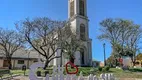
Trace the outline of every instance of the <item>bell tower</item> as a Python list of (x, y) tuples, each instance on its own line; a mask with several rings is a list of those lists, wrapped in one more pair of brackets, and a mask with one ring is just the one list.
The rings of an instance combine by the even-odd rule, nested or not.
[(71, 18), (75, 16), (75, 15), (79, 15), (85, 17), (87, 17), (87, 7), (86, 0), (68, 0), (68, 18)]
[[(92, 60), (92, 46), (91, 48), (92, 41), (89, 37), (89, 28), (88, 23), (89, 21), (87, 15), (87, 0), (68, 0), (68, 16), (69, 22), (71, 25), (71, 29), (73, 32), (74, 33), (77, 35), (80, 40), (82, 40), (83, 44), (82, 49), (81, 47), (82, 52), (81, 50), (80, 55), (77, 54), (77, 55), (76, 58), (77, 59), (79, 59), (75, 62), (78, 62), (75, 64), (80, 65), (90, 65)], [(81, 57), (78, 57), (77, 56), (80, 56)]]
[(89, 39), (88, 35), (89, 37), (88, 31), (89, 33), (88, 24), (88, 20), (89, 22), (87, 15), (87, 5), (86, 0), (68, 0), (68, 18), (70, 22), (72, 27), (71, 26), (72, 30), (73, 31), (81, 38), (79, 39), (85, 40)]

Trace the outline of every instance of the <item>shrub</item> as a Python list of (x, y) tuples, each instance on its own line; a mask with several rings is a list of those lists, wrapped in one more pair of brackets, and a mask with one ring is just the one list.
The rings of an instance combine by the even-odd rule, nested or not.
[(105, 69), (105, 71), (109, 71), (110, 67), (108, 66), (106, 66)]
[(94, 74), (95, 73), (95, 69), (93, 68), (91, 68), (90, 71), (91, 74)]
[(102, 71), (102, 67), (98, 67), (98, 70), (101, 71)]
[(94, 72), (94, 68), (92, 68), (91, 67), (90, 72)]
[(49, 71), (45, 71), (45, 77), (48, 73), (49, 75)]
[(41, 71), (37, 71), (36, 74), (37, 72), (37, 76), (41, 76)]
[(106, 72), (105, 68), (102, 68), (102, 72)]
[(53, 67), (53, 65), (48, 66), (51, 67)]

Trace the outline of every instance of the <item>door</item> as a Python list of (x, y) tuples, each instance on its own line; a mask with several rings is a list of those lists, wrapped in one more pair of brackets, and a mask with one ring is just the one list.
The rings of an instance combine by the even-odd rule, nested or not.
[(4, 60), (3, 65), (3, 67), (8, 67), (8, 60)]

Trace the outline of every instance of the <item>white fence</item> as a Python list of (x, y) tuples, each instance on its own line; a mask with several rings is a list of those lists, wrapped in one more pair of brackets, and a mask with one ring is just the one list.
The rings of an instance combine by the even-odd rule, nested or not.
[(37, 77), (34, 73), (36, 72), (34, 72), (37, 67), (43, 67), (44, 65), (40, 63), (37, 63), (33, 64), (30, 68), (29, 79), (32, 80), (115, 80), (114, 76), (112, 75), (114, 74), (102, 74), (98, 77), (95, 75), (90, 74), (88, 77), (84, 77), (82, 74), (82, 71), (79, 76), (73, 75), (68, 75), (70, 74), (66, 75), (63, 74), (64, 70), (63, 65), (62, 67), (58, 66), (59, 67), (53, 67), (53, 74), (50, 76), (48, 73), (45, 78), (46, 79), (42, 78), (37, 78)]
[[(47, 73), (46, 78), (45, 80), (114, 80), (116, 79), (112, 76), (114, 75), (108, 74), (101, 74), (99, 78), (97, 76), (93, 76), (91, 73), (88, 77), (85, 77), (81, 75), (77, 77), (76, 75), (52, 75), (50, 78), (49, 76)], [(41, 80), (43, 80), (42, 78)]]

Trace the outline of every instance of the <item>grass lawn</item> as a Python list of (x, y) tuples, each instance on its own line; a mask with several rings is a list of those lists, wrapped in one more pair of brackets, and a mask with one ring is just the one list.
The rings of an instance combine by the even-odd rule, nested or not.
[[(110, 68), (111, 69), (107, 72), (102, 72), (98, 71), (98, 68), (93, 68), (96, 70), (92, 73), (98, 76), (102, 73), (112, 73), (116, 76), (114, 77), (121, 78), (142, 78), (142, 68), (140, 69), (133, 69), (131, 68), (130, 70), (126, 71), (120, 70), (122, 69)], [(79, 67), (79, 73), (77, 74), (78, 76), (81, 71), (82, 71), (82, 72), (84, 76), (88, 76), (91, 72), (90, 73), (90, 69), (93, 69), (90, 67)], [(24, 75), (24, 71), (20, 70), (12, 70), (10, 71), (14, 74), (17, 74)], [(51, 74), (52, 73), (52, 69), (49, 69), (49, 73)], [(28, 75), (29, 70), (26, 70), (26, 75)], [(41, 72), (42, 70), (42, 75), (44, 75), (44, 71), (42, 69)], [(74, 71), (74, 69), (69, 69), (69, 71)], [(64, 71), (64, 74), (66, 74), (66, 71)]]
[[(15, 75), (17, 74), (18, 75), (24, 75), (24, 71), (20, 70), (11, 70), (11, 73)], [(29, 75), (29, 70), (28, 68), (25, 72), (25, 75)]]
[[(10, 70), (10, 71), (12, 74), (12, 76), (19, 75), (24, 75), (24, 71), (20, 70)], [(6, 70), (7, 71), (6, 69), (1, 69), (0, 72), (0, 76), (1, 74), (2, 78), (11, 77), (11, 75), (7, 73), (8, 74), (4, 74), (2, 73)], [(29, 71), (29, 70), (27, 70), (26, 73), (27, 76)]]
[[(140, 69), (136, 69), (130, 68), (130, 70), (124, 71), (122, 69), (110, 68), (111, 69), (107, 72), (105, 72), (101, 71), (103, 72), (98, 71), (98, 68), (95, 68), (95, 71), (92, 73), (98, 76), (100, 76), (100, 74), (105, 73), (113, 73), (116, 78), (142, 78), (142, 68)], [(91, 72), (90, 71), (91, 68), (79, 68), (79, 72), (81, 72), (82, 71), (84, 76), (88, 76)]]
[(118, 78), (142, 78), (142, 69), (133, 69), (131, 68), (130, 70), (124, 71), (120, 69), (117, 69), (114, 68), (110, 69), (110, 72), (115, 74), (114, 75)]

